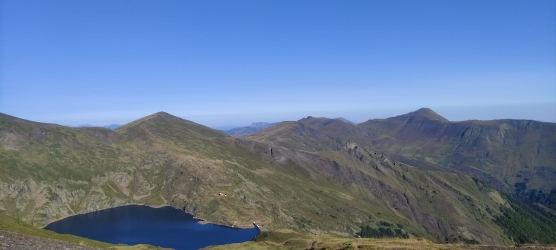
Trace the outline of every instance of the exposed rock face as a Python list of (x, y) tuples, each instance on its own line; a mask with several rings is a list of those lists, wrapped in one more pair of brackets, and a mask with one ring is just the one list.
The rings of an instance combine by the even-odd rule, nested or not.
[(56, 183), (38, 182), (33, 179), (27, 179), (10, 183), (0, 182), (0, 207), (4, 210), (10, 210), (14, 209), (20, 212), (21, 218), (25, 221), (38, 226), (44, 226), (50, 221), (77, 213), (93, 211), (99, 209), (129, 203), (126, 199), (121, 199), (107, 195), (101, 187), (104, 183), (92, 181), (92, 185), (88, 184), (85, 185), (81, 184), (83, 188), (76, 188), (70, 180), (61, 180)]

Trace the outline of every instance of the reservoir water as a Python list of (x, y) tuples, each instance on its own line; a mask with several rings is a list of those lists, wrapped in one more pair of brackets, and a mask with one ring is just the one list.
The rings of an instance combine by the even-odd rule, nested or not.
[(247, 229), (239, 229), (209, 224), (201, 224), (191, 215), (172, 207), (152, 208), (147, 206), (129, 205), (69, 217), (52, 223), (46, 226), (45, 229), (64, 234), (70, 234), (100, 241), (116, 244), (120, 243), (129, 245), (144, 244), (177, 249), (199, 249), (207, 246), (243, 242), (251, 240), (258, 232), (257, 228)]

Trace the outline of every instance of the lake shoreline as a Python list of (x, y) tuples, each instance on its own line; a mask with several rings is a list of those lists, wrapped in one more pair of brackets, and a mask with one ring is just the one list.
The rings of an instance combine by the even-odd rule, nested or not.
[(48, 224), (44, 229), (61, 234), (69, 234), (111, 244), (122, 244), (127, 245), (146, 244), (177, 249), (197, 249), (212, 245), (220, 245), (250, 241), (261, 232), (255, 227), (246, 229), (215, 224), (195, 217), (191, 214), (173, 206), (163, 205), (152, 206), (140, 204), (123, 204), (116, 206), (112, 206), (86, 213), (82, 213), (66, 216)]
[(192, 216), (194, 220), (195, 219), (196, 219), (198, 224), (204, 225), (209, 224), (231, 228), (244, 229), (248, 229), (255, 228), (254, 224), (252, 227), (232, 226), (211, 222), (210, 220), (206, 220), (195, 216), (195, 215), (189, 213), (180, 208), (169, 205), (151, 205), (136, 203), (125, 203), (127, 204), (118, 205), (104, 208), (92, 211), (83, 212), (71, 214), (72, 215), (63, 216), (54, 220), (49, 221), (46, 225), (45, 225), (40, 229), (44, 229), (49, 225), (64, 219), (79, 215), (82, 215), (90, 213), (98, 212), (103, 210), (112, 209), (120, 207), (131, 206), (137, 205), (138, 206), (145, 206), (153, 208), (157, 208), (170, 207), (177, 209)]

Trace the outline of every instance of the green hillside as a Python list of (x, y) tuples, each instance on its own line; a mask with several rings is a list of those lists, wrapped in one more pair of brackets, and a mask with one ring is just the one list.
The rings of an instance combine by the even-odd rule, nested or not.
[(0, 230), (14, 232), (21, 234), (41, 237), (44, 238), (59, 240), (76, 244), (89, 246), (101, 248), (106, 248), (113, 247), (114, 245), (106, 243), (91, 240), (71, 235), (58, 234), (50, 231), (37, 228), (30, 225), (10, 216), (0, 213)]
[[(162, 248), (141, 244), (133, 246), (120, 245), (109, 244), (71, 235), (61, 234), (35, 227), (13, 217), (0, 213), (0, 231), (4, 231), (13, 232), (17, 234), (22, 235), (42, 238), (42, 244), (51, 244), (57, 246), (56, 241), (67, 242), (76, 245), (105, 249), (126, 250), (135, 250), (164, 249)], [(2, 238), (3, 243), (6, 239)]]

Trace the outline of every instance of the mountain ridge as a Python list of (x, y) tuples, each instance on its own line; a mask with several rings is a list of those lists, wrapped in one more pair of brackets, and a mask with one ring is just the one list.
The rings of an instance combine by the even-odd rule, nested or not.
[[(508, 203), (496, 190), (461, 173), (445, 171), (428, 171), (394, 159), (373, 146), (374, 141), (363, 139), (371, 132), (354, 125), (335, 119), (309, 117), (293, 122), (282, 122), (248, 136), (236, 137), (163, 112), (159, 112), (130, 122), (114, 131), (102, 128), (70, 128), (62, 126), (38, 126), (0, 115), (0, 210), (35, 225), (43, 225), (50, 220), (76, 213), (132, 203), (146, 203), (150, 205), (171, 205), (208, 221), (224, 225), (250, 226), (254, 220), (271, 230), (281, 228), (291, 228), (304, 233), (332, 232), (344, 235), (356, 235), (363, 223), (377, 227), (384, 221), (391, 225), (402, 225), (404, 230), (417, 237), (424, 237), (437, 242), (457, 242), (472, 240), (488, 243), (504, 244), (510, 241), (492, 220), (501, 213), (498, 207)], [(218, 196), (221, 191), (229, 195), (225, 198)]]
[[(549, 169), (556, 169), (556, 161), (549, 156), (548, 152), (556, 152), (556, 124), (552, 123), (529, 120), (503, 119), (495, 120), (470, 120), (453, 122), (435, 119), (430, 120), (422, 119), (417, 122), (411, 120), (411, 113), (396, 117), (378, 120), (369, 120), (357, 126), (365, 130), (370, 143), (381, 150), (401, 159), (406, 158), (424, 162), (428, 164), (440, 166), (444, 165), (451, 169), (462, 171), (484, 180), (493, 181), (498, 187), (508, 191), (512, 189), (514, 184), (534, 176), (525, 166), (531, 167), (540, 166), (553, 166)], [(556, 185), (548, 185), (538, 183), (534, 180), (528, 180), (535, 188), (554, 189)], [(507, 173), (496, 173), (492, 171), (500, 171), (503, 166), (512, 166), (513, 170)], [(511, 176), (517, 176), (524, 169), (528, 176), (518, 180)], [(556, 172), (550, 172), (551, 177), (556, 178)], [(495, 178), (490, 177), (495, 173)], [(485, 168), (479, 166), (490, 166)], [(508, 179), (507, 183), (504, 179)]]
[(226, 133), (230, 135), (243, 136), (252, 134), (262, 129), (273, 126), (279, 123), (275, 122), (271, 123), (267, 122), (253, 122), (250, 126), (233, 128), (229, 130), (223, 131)]

